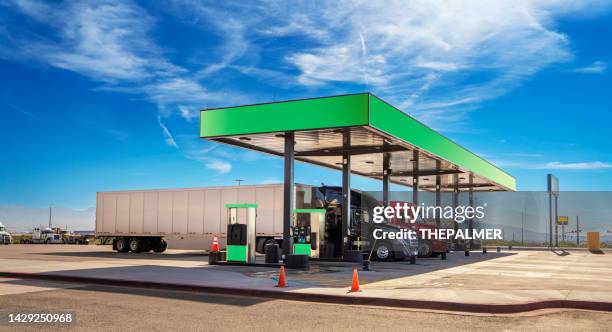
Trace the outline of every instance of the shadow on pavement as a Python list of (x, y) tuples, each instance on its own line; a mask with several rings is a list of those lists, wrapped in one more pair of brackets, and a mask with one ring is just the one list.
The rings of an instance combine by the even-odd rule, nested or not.
[(121, 259), (136, 259), (143, 260), (141, 259), (156, 260), (184, 260), (203, 261), (207, 261), (208, 255), (203, 253), (202, 251), (198, 251), (179, 253), (166, 253), (160, 254), (151, 252), (145, 253), (119, 253), (112, 251), (76, 251), (72, 252), (54, 252), (34, 253), (40, 255), (56, 256), (75, 257), (100, 258)]
[[(271, 299), (213, 294), (182, 291), (151, 289), (129, 287), (98, 285), (89, 285), (67, 286), (71, 283), (52, 282), (37, 280), (16, 279), (12, 280), (0, 281), (0, 284), (7, 284), (23, 286), (46, 287), (42, 292), (51, 291), (47, 288), (55, 288), (55, 290), (64, 289), (68, 288), (74, 290), (90, 291), (108, 293), (124, 294), (147, 297), (152, 297), (177, 300), (198, 302), (214, 304), (246, 307), (273, 300)], [(146, 301), (143, 301), (143, 305), (146, 305)]]

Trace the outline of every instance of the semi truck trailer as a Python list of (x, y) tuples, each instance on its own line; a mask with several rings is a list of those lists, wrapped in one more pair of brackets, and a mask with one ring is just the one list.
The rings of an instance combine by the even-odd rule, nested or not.
[[(282, 246), (283, 232), (283, 184), (271, 184), (269, 185), (256, 185), (178, 189), (97, 192), (96, 225), (95, 237), (112, 239), (113, 249), (119, 252), (164, 252), (166, 248), (181, 249), (207, 250), (211, 248), (214, 237), (218, 237), (220, 249), (226, 248), (228, 218), (226, 204), (244, 203), (254, 203), (258, 204), (256, 220), (256, 251), (262, 254), (267, 243), (276, 243)], [(386, 224), (372, 224), (371, 220), (362, 216), (372, 215), (370, 210), (379, 202), (366, 194), (355, 190), (351, 191), (352, 203), (351, 210), (352, 216), (348, 231), (347, 238), (351, 248), (346, 248), (341, 231), (342, 218), (341, 211), (341, 188), (326, 186), (319, 187), (300, 184), (295, 184), (295, 209), (322, 208), (326, 210), (324, 240), (331, 256), (338, 257), (342, 255), (342, 250), (368, 250), (374, 245), (374, 257), (383, 260), (413, 258), (417, 253), (418, 241), (370, 241), (371, 233), (375, 227), (392, 231), (397, 226)], [(247, 216), (245, 210), (238, 210), (237, 222), (245, 225)]]
[[(139, 252), (152, 250), (156, 252), (164, 252), (166, 248), (203, 250), (211, 248), (214, 237), (218, 237), (220, 247), (225, 248), (227, 236), (227, 211), (224, 204), (243, 203), (258, 203), (256, 230), (257, 242), (256, 247), (261, 253), (266, 243), (282, 239), (283, 233), (282, 211), (283, 207), (283, 186), (279, 184), (265, 185), (233, 186), (179, 189), (97, 192), (96, 213), (96, 237), (111, 238), (114, 250), (121, 252)], [(296, 206), (302, 207), (305, 200), (309, 200), (310, 187), (296, 184)], [(238, 210), (237, 223), (246, 223), (246, 211)]]

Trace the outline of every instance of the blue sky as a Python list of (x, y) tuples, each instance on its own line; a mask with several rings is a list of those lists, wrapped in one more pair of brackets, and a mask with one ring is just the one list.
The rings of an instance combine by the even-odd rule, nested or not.
[[(564, 190), (612, 190), (611, 105), (612, 18), (610, 1), (511, 1), (387, 2), (384, 7), (364, 2), (259, 1), (213, 2), (172, 1), (138, 2), (123, 1), (49, 2), (0, 0), (0, 135), (2, 159), (0, 163), (0, 203), (38, 207), (50, 204), (79, 208), (94, 206), (96, 191), (149, 188), (186, 187), (232, 184), (237, 177), (251, 184), (281, 182), (282, 160), (199, 140), (198, 135), (198, 111), (202, 108), (369, 91), (379, 96), (516, 176), (519, 190), (545, 190), (545, 174), (556, 173)], [(296, 168), (296, 181), (304, 183), (340, 183), (337, 172), (300, 164)], [(380, 189), (378, 182), (354, 177), (355, 187), (368, 190)]]

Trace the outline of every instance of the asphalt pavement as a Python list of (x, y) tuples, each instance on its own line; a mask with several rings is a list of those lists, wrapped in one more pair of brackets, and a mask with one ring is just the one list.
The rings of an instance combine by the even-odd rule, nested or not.
[(0, 325), (0, 330), (22, 330), (26, 331), (55, 330), (151, 330), (155, 331), (180, 330), (233, 331), (262, 331), (279, 330), (304, 331), (322, 330), (345, 331), (350, 330), (403, 331), (416, 329), (420, 331), (461, 330), (489, 331), (494, 330), (519, 331), (529, 330), (548, 331), (574, 331), (578, 330), (607, 331), (612, 324), (612, 313), (581, 311), (539, 311), (518, 315), (470, 315), (414, 311), (391, 308), (378, 308), (358, 306), (326, 304), (184, 292), (46, 282), (32, 280), (0, 279), (0, 312), (26, 312), (65, 311), (75, 313), (75, 322), (69, 325)]

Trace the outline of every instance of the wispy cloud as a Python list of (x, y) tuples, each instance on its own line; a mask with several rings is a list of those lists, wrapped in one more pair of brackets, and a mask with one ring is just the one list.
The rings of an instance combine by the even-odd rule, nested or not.
[(161, 117), (158, 116), (157, 120), (160, 127), (164, 136), (166, 144), (171, 147), (178, 148), (178, 146), (172, 135), (168, 129), (161, 120)]
[(289, 53), (285, 60), (299, 69), (298, 82), (307, 87), (318, 87), (337, 84), (359, 84), (437, 127), (455, 123), (483, 102), (500, 96), (515, 88), (533, 74), (549, 66), (569, 60), (573, 58), (566, 36), (555, 30), (555, 21), (563, 15), (584, 13), (591, 10), (591, 5), (601, 3), (597, 1), (569, 5), (563, 1), (534, 2), (530, 1), (446, 1), (442, 2), (422, 1), (391, 1), (382, 6), (375, 2), (343, 1), (317, 3), (316, 7), (308, 3), (288, 3), (284, 6), (276, 3), (267, 15), (275, 17), (264, 31), (278, 37), (304, 37), (311, 41), (302, 48)]
[(216, 159), (212, 159), (205, 164), (206, 167), (212, 170), (216, 171), (220, 174), (225, 174), (230, 172), (232, 168), (232, 165), (228, 162), (222, 160)]
[[(78, 73), (100, 83), (99, 89), (139, 95), (156, 104), (162, 117), (167, 117), (174, 113), (190, 121), (197, 116), (200, 109), (222, 100), (233, 100), (227, 95), (236, 96), (241, 94), (225, 91), (211, 91), (200, 82), (196, 75), (186, 68), (169, 60), (165, 50), (157, 45), (151, 37), (151, 31), (156, 23), (156, 19), (148, 15), (146, 10), (131, 1), (102, 0), (98, 1), (66, 2), (52, 6), (42, 2), (21, 0), (14, 2), (14, 8), (39, 23), (47, 26), (55, 34), (46, 37), (26, 38), (20, 35), (18, 31), (11, 31), (15, 36), (10, 37), (10, 51), (3, 50), (0, 54), (13, 60), (33, 59), (49, 65)], [(175, 146), (169, 138), (169, 129), (160, 123), (164, 137), (170, 146)]]
[(538, 168), (550, 169), (565, 170), (587, 170), (608, 169), (612, 169), (612, 164), (604, 162), (598, 161), (593, 162), (578, 162), (572, 163), (550, 162)]
[(506, 168), (530, 170), (599, 170), (612, 169), (612, 163), (598, 161), (576, 162), (560, 162), (556, 161), (550, 162), (535, 162), (522, 160), (504, 159), (489, 159), (492, 163), (500, 167)]
[(606, 71), (608, 67), (608, 63), (601, 61), (596, 61), (586, 66), (574, 69), (574, 72), (588, 74), (598, 74), (602, 73)]

